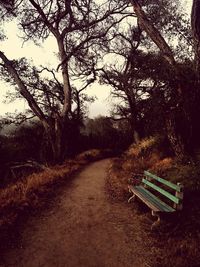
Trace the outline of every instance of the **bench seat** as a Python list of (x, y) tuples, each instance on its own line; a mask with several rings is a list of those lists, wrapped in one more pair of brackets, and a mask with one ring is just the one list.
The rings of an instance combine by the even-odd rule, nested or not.
[[(173, 213), (177, 211), (182, 209), (183, 193), (183, 185), (180, 183), (175, 184), (153, 174), (148, 171), (144, 171), (144, 175), (141, 181), (141, 185), (136, 186), (130, 185), (128, 187), (129, 191), (132, 195), (127, 202), (129, 202), (137, 196), (140, 200), (144, 202), (151, 210), (152, 216), (157, 217), (157, 221), (152, 224), (151, 229), (160, 224), (160, 218), (163, 213)], [(167, 198), (167, 201), (172, 202), (171, 206), (166, 203), (157, 196), (158, 193), (160, 197), (161, 196)]]
[(154, 195), (148, 190), (146, 189), (142, 186), (135, 186), (129, 185), (129, 191), (131, 192), (143, 201), (149, 208), (155, 212), (175, 212), (176, 210), (170, 206)]

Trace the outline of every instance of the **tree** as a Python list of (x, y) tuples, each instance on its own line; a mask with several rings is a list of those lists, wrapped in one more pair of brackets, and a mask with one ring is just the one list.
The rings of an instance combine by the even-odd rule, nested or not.
[[(170, 141), (174, 151), (177, 157), (181, 160), (185, 158), (188, 153), (185, 142), (180, 134), (177, 130), (177, 113), (180, 119), (180, 113), (184, 120), (187, 127), (188, 137), (191, 141), (192, 125), (192, 121), (190, 109), (192, 104), (188, 105), (189, 102), (192, 102), (196, 93), (196, 87), (192, 93), (188, 94), (189, 86), (185, 79), (182, 69), (179, 65), (175, 58), (173, 51), (160, 32), (149, 18), (146, 13), (142, 7), (142, 3), (148, 6), (149, 2), (145, 1), (131, 0), (131, 3), (134, 9), (134, 12), (138, 18), (138, 22), (142, 30), (146, 32), (153, 42), (156, 44), (166, 61), (166, 68), (171, 68), (174, 74), (173, 83), (174, 92), (178, 96), (176, 104), (167, 111), (168, 115), (166, 118), (166, 123), (168, 135)], [(155, 8), (155, 1), (150, 1), (150, 5), (153, 5)], [(159, 3), (156, 7), (158, 8)], [(194, 105), (197, 103), (193, 103)]]
[(139, 45), (140, 41), (140, 32), (138, 28), (133, 28), (127, 33), (118, 33), (113, 36), (112, 40), (109, 44), (107, 50), (108, 48), (109, 53), (118, 57), (122, 64), (111, 64), (101, 69), (100, 79), (102, 83), (107, 83), (113, 87), (111, 94), (114, 97), (120, 98), (124, 101), (123, 105), (117, 105), (117, 112), (119, 116), (129, 120), (133, 135), (136, 142), (138, 141), (139, 137), (138, 121), (137, 102), (139, 96), (138, 92), (141, 91), (140, 82), (141, 84), (141, 77), (139, 77), (137, 70), (138, 66), (136, 62), (138, 62), (136, 58), (139, 57), (139, 52), (136, 51)]
[[(164, 105), (166, 111), (175, 104), (166, 99), (170, 97), (174, 99), (172, 95), (174, 79), (171, 78), (173, 74), (170, 68), (167, 67), (160, 54), (150, 50), (149, 51), (145, 51), (148, 44), (139, 26), (130, 26), (128, 30), (125, 30), (114, 35), (110, 40), (111, 40), (108, 45), (107, 51), (119, 59), (117, 64), (109, 64), (101, 70), (101, 81), (109, 84), (113, 87), (112, 94), (114, 97), (121, 98), (124, 104), (117, 105), (115, 109), (115, 114), (120, 115), (121, 117), (129, 120), (131, 126), (135, 141), (138, 141), (138, 133), (141, 132), (141, 116), (143, 116), (144, 109), (142, 106), (142, 112), (139, 107), (144, 98), (146, 99), (152, 96), (158, 95), (158, 91), (163, 94), (161, 107), (160, 111)], [(166, 21), (166, 17), (160, 18), (156, 17), (156, 21), (163, 27), (162, 21)], [(155, 17), (155, 12), (152, 12), (151, 16)], [(164, 26), (168, 28), (170, 23)], [(157, 106), (156, 101), (153, 105)], [(164, 96), (164, 90), (166, 91)]]
[[(6, 70), (10, 74), (12, 84), (17, 85), (19, 94), (26, 99), (31, 110), (40, 120), (47, 134), (51, 146), (55, 161), (63, 159), (63, 153), (67, 148), (67, 143), (65, 137), (65, 133), (72, 116), (72, 86), (70, 80), (76, 70), (85, 74), (86, 83), (90, 84), (92, 72), (88, 66), (90, 65), (92, 69), (97, 62), (99, 53), (98, 51), (102, 44), (107, 33), (111, 30), (113, 26), (119, 23), (130, 14), (126, 12), (127, 5), (122, 1), (112, 1), (97, 5), (96, 1), (77, 1), (73, 0), (69, 1), (42, 0), (38, 1), (30, 0), (25, 2), (21, 2), (16, 11), (21, 28), (24, 31), (24, 40), (33, 40), (36, 44), (52, 35), (56, 41), (59, 54), (59, 63), (56, 71), (61, 70), (62, 82), (57, 79), (53, 70), (50, 70), (54, 77), (53, 82), (50, 80), (43, 82), (40, 78), (36, 69), (29, 66), (24, 60), (16, 61), (10, 60), (1, 50), (0, 53), (2, 71)], [(34, 82), (30, 81), (30, 74), (34, 75)], [(48, 104), (44, 105), (45, 99)], [(42, 98), (42, 103), (39, 102)]]

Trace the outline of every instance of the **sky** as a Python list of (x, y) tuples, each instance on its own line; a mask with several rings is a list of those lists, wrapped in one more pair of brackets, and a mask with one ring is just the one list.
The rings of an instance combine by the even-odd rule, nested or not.
[[(58, 64), (56, 55), (57, 49), (55, 41), (52, 37), (48, 38), (43, 44), (42, 46), (37, 46), (32, 42), (27, 42), (23, 44), (18, 31), (15, 23), (10, 22), (6, 24), (6, 30), (7, 40), (1, 43), (0, 49), (6, 54), (9, 59), (16, 59), (22, 57), (26, 57), (32, 60), (35, 65), (52, 66), (57, 66)], [(113, 101), (110, 97), (110, 87), (108, 86), (98, 85), (98, 83), (94, 83), (85, 91), (88, 95), (97, 97), (97, 100), (93, 103), (89, 105), (89, 117), (95, 117), (99, 115), (108, 115), (112, 108)], [(22, 112), (28, 108), (27, 104), (25, 100), (17, 101), (11, 103), (5, 102), (6, 100), (5, 96), (8, 91), (14, 92), (15, 88), (12, 88), (0, 80), (0, 115), (4, 116), (3, 115), (7, 113), (17, 113), (18, 111)], [(186, 9), (190, 14), (191, 8), (192, 0), (183, 0)], [(54, 51), (54, 53), (51, 52)]]

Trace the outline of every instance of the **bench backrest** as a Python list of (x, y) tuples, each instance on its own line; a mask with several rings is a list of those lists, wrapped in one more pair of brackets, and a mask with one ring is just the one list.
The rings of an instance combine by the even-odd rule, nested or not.
[[(173, 207), (177, 209), (182, 209), (183, 190), (183, 185), (179, 183), (175, 184), (171, 182), (157, 176), (153, 174), (148, 171), (144, 171), (144, 176), (146, 177), (142, 179), (142, 181), (145, 185), (147, 188), (147, 186), (155, 190), (170, 200), (174, 203)], [(159, 184), (164, 185), (165, 185), (165, 188), (168, 187), (171, 189), (169, 193), (167, 190), (168, 189), (164, 189), (159, 186)], [(175, 192), (175, 194), (171, 193), (172, 190), (176, 191)], [(154, 183), (156, 180), (156, 184)]]

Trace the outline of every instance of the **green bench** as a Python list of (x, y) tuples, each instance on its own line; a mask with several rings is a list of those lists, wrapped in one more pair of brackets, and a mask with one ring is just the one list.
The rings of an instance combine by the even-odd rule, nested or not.
[[(152, 224), (152, 229), (160, 223), (160, 217), (162, 213), (172, 213), (182, 209), (183, 195), (183, 185), (180, 183), (175, 184), (171, 182), (157, 176), (153, 174), (148, 171), (144, 171), (144, 175), (142, 180), (142, 184), (137, 186), (130, 185), (128, 186), (129, 192), (133, 194), (129, 199), (128, 202), (132, 200), (137, 196), (141, 200), (152, 210), (152, 216), (158, 217), (156, 221)], [(160, 199), (160, 196), (164, 196), (168, 200), (167, 203)]]

